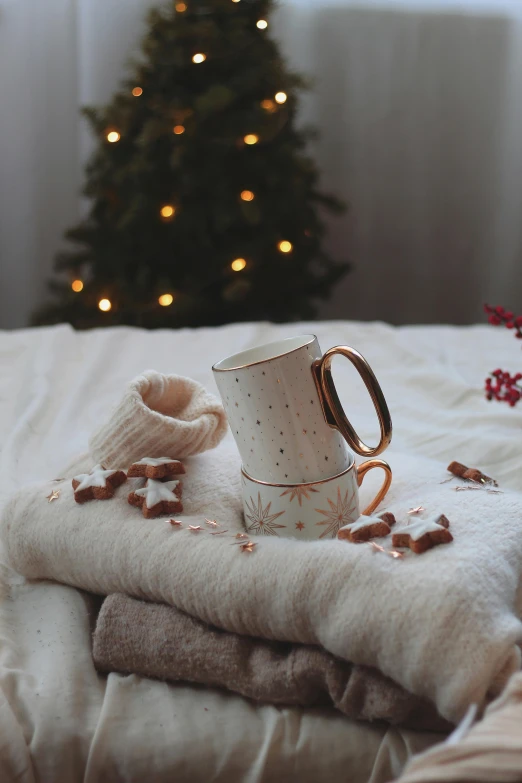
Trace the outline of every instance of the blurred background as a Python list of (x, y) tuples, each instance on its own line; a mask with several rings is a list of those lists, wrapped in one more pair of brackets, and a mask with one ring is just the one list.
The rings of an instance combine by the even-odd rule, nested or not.
[[(344, 200), (349, 210), (339, 214), (325, 213), (317, 233), (326, 254), (351, 267), (345, 274), (332, 273), (332, 284), (317, 306), (316, 317), (390, 321), (395, 324), (439, 322), (466, 323), (481, 321), (484, 300), (522, 311), (522, 3), (518, 0), (379, 0), (281, 0), (276, 10), (252, 0), (249, 19), (267, 13), (268, 27), (253, 32), (273, 41), (283, 69), (289, 68), (312, 81), (312, 89), (301, 94), (288, 76), (285, 134), (312, 123), (320, 134), (307, 148), (319, 177), (319, 190)], [(54, 269), (56, 255), (67, 247), (63, 233), (86, 218), (94, 201), (104, 199), (99, 178), (91, 201), (81, 195), (88, 178), (84, 166), (102, 148), (97, 164), (109, 178), (132, 162), (132, 149), (120, 163), (108, 155), (123, 154), (126, 133), (136, 133), (127, 114), (119, 143), (106, 146), (107, 117), (127, 103), (113, 99), (117, 90), (131, 90), (133, 73), (153, 73), (128, 64), (151, 29), (146, 12), (159, 3), (145, 0), (1, 0), (0, 11), (0, 328), (24, 327), (49, 299), (48, 279), (62, 280), (68, 290), (78, 277), (84, 290), (76, 294), (111, 301), (96, 281), (113, 290), (126, 265), (119, 261), (119, 278), (110, 270), (111, 260), (85, 258), (87, 267)], [(246, 267), (207, 285), (205, 296), (223, 299), (210, 321), (242, 320), (257, 295), (279, 287), (277, 263), (286, 263), (279, 244), (287, 240), (283, 227), (274, 237), (280, 257), (266, 258), (269, 281), (262, 277), (264, 258), (245, 258)], [(182, 51), (190, 31), (192, 52), (212, 39), (213, 13), (225, 13), (210, 0), (162, 6), (183, 20)], [(293, 266), (280, 273), (284, 296), (299, 275), (299, 264), (312, 270), (311, 251), (291, 235)], [(164, 313), (129, 317), (116, 292), (106, 323), (128, 322), (155, 326), (170, 323)], [(179, 236), (159, 237), (165, 221), (158, 221), (157, 230), (146, 224), (153, 243), (167, 242), (173, 269), (184, 261)], [(257, 178), (262, 164), (269, 170), (282, 150), (275, 139), (265, 143), (259, 133)], [(171, 275), (163, 269), (162, 277), (149, 282), (151, 302), (163, 293), (178, 302)], [(111, 110), (98, 119), (99, 139), (79, 112), (82, 106), (111, 106)], [(246, 213), (249, 248), (267, 226), (261, 213)], [(250, 86), (237, 87), (258, 100), (257, 84), (263, 82), (261, 53)], [(200, 138), (204, 128), (193, 113), (183, 143)], [(212, 80), (210, 49), (208, 61), (194, 67), (208, 70), (192, 88), (201, 96), (204, 79)], [(172, 320), (172, 325), (205, 323), (205, 315), (192, 313)], [(64, 314), (81, 301), (57, 288)], [(103, 325), (104, 310), (98, 307), (96, 318), (79, 320), (75, 325)], [(258, 316), (284, 320), (284, 312), (267, 308)], [(277, 217), (266, 198), (266, 219), (272, 227)], [(251, 273), (251, 288), (233, 282)], [(177, 231), (190, 208), (180, 209)], [(36, 322), (44, 323), (63, 318), (37, 316)], [(187, 80), (179, 79), (187, 106)], [(192, 67), (179, 62), (168, 65), (180, 69)], [(287, 220), (290, 231), (300, 228)], [(161, 53), (154, 66), (161, 67)]]

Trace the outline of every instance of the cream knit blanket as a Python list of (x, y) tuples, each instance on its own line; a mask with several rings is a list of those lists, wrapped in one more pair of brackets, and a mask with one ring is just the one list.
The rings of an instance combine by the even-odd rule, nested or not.
[[(112, 500), (75, 504), (70, 477), (95, 461), (92, 457), (66, 474), (67, 480), (27, 488), (15, 494), (4, 510), (0, 530), (12, 568), (27, 577), (51, 579), (104, 595), (117, 592), (170, 604), (212, 625), (242, 634), (318, 645), (349, 662), (374, 666), (413, 693), (435, 702), (441, 715), (456, 723), (472, 701), (481, 705), (500, 691), (511, 673), (519, 668), (522, 625), (518, 618), (522, 560), (522, 496), (517, 493), (489, 494), (485, 491), (454, 492), (453, 484), (440, 484), (446, 475), (445, 466), (431, 460), (387, 452), (395, 474), (387, 506), (403, 521), (410, 507), (422, 504), (430, 514), (440, 510), (450, 519), (454, 542), (418, 556), (411, 553), (397, 561), (364, 546), (336, 540), (305, 543), (288, 539), (260, 538), (253, 553), (242, 553), (229, 536), (212, 536), (210, 529), (199, 532), (173, 528), (166, 519), (147, 520), (126, 501), (132, 481), (120, 486)], [(186, 523), (205, 526), (204, 517), (216, 518), (231, 534), (242, 530), (239, 460), (233, 444), (225, 443), (216, 451), (187, 460), (183, 499)], [(111, 437), (111, 427), (120, 427), (119, 409), (105, 431), (111, 465), (126, 468), (131, 460), (138, 459), (157, 442), (156, 456), (177, 455), (169, 427), (170, 451), (166, 452), (160, 427), (152, 444), (147, 435), (148, 412), (142, 407), (144, 432), (124, 441), (120, 462)], [(61, 496), (50, 504), (45, 497), (58, 486)], [(150, 416), (161, 415), (161, 396)], [(108, 462), (98, 448), (95, 459)]]
[[(168, 603), (214, 626), (246, 635), (316, 644), (349, 661), (374, 666), (412, 692), (435, 701), (441, 715), (456, 723), (472, 701), (482, 705), (489, 696), (497, 694), (511, 673), (519, 668), (522, 633), (517, 604), (522, 568), (522, 498), (517, 493), (455, 492), (450, 484), (439, 484), (445, 475), (444, 466), (429, 460), (392, 454), (395, 479), (387, 506), (402, 520), (411, 506), (421, 503), (429, 510), (442, 510), (450, 520), (454, 543), (396, 561), (365, 546), (339, 541), (302, 542), (265, 536), (252, 554), (242, 553), (230, 537), (173, 528), (165, 519), (147, 521), (127, 501), (129, 482), (121, 486), (112, 500), (75, 504), (70, 479), (57, 485), (50, 483), (22, 490), (7, 504), (0, 529), (12, 567), (27, 577), (52, 579), (104, 595), (119, 591), (137, 597)], [(187, 461), (183, 500), (186, 523), (204, 525), (204, 516), (215, 518), (231, 532), (242, 530), (239, 490), (239, 460), (227, 447)], [(49, 503), (45, 498), (56, 485), (62, 490), (59, 500)]]

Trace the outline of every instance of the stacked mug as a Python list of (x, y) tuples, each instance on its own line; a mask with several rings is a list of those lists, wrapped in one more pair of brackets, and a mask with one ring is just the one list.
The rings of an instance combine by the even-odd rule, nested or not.
[[(391, 439), (392, 426), (387, 404), (373, 372), (361, 354), (347, 346), (336, 346), (322, 354), (317, 338), (312, 334), (276, 341), (247, 350), (219, 361), (212, 368), (234, 438), (242, 458), (242, 487), (246, 529), (250, 535), (272, 535), (309, 540), (335, 538), (340, 527), (356, 520), (361, 513), (370, 514), (382, 501), (391, 483), (391, 469), (385, 461), (373, 458), (387, 447)], [(347, 418), (337, 395), (331, 372), (332, 359), (337, 355), (345, 356), (358, 370), (372, 399), (380, 424), (380, 441), (376, 447), (369, 447), (360, 439)], [(385, 472), (384, 482), (373, 501), (362, 512), (359, 505), (358, 489), (368, 471), (378, 467)], [(356, 467), (351, 449), (361, 456), (373, 457)]]

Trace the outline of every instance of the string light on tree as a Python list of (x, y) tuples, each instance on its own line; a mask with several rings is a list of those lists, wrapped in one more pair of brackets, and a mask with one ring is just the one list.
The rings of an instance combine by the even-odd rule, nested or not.
[(178, 2), (177, 4), (176, 2), (175, 9), (176, 11), (181, 13), (187, 10), (187, 5), (183, 2)]
[(161, 217), (166, 221), (173, 219), (176, 210), (174, 206), (169, 204), (161, 206), (160, 213)]
[(185, 127), (182, 125), (176, 125), (175, 127), (174, 125), (173, 132), (174, 134), (179, 135), (183, 134), (185, 131)]
[(78, 293), (82, 291), (84, 287), (84, 282), (80, 279), (76, 279), (71, 282), (71, 287), (74, 292)]
[(237, 258), (231, 262), (231, 267), (233, 271), (237, 272), (241, 271), (245, 268), (247, 264), (245, 259), (243, 258)]
[(256, 22), (256, 23), (257, 28), (263, 30), (267, 28), (268, 24), (267, 20), (261, 19)]
[(203, 63), (206, 59), (206, 55), (203, 53), (197, 53), (193, 55), (192, 60), (193, 63), (198, 64)]
[(273, 100), (269, 99), (264, 99), (266, 100), (261, 101), (261, 107), (266, 111), (270, 113), (272, 113), (277, 109), (276, 105)]
[(106, 298), (102, 298), (98, 303), (98, 307), (101, 311), (106, 312), (110, 311), (112, 307), (112, 304), (110, 300)]
[(282, 91), (276, 93), (275, 97), (275, 101), (279, 104), (283, 104), (286, 102), (287, 98), (288, 97), (286, 93)]
[(143, 90), (141, 87), (137, 86), (132, 89), (132, 94), (134, 97), (138, 97), (142, 95), (143, 94)]
[(159, 304), (164, 307), (169, 306), (173, 303), (174, 299), (173, 295), (169, 293), (165, 293), (165, 294), (160, 295), (158, 299)]
[(111, 130), (107, 132), (106, 137), (108, 142), (113, 143), (117, 142), (120, 140), (121, 136), (119, 132), (115, 130)]
[(280, 252), (285, 253), (289, 253), (292, 251), (293, 247), (292, 243), (287, 240), (283, 240), (278, 243), (278, 248)]
[(255, 145), (259, 140), (259, 139), (258, 135), (254, 134), (248, 134), (244, 136), (244, 143), (248, 145)]
[(255, 197), (255, 195), (252, 191), (248, 190), (243, 190), (240, 195), (241, 200), (248, 202), (253, 201)]

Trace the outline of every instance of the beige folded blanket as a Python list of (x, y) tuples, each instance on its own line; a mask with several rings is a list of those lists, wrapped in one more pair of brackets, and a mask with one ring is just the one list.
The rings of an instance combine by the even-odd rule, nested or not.
[(316, 647), (266, 641), (214, 629), (172, 607), (140, 601), (121, 594), (114, 594), (106, 599), (99, 614), (93, 638), (93, 658), (97, 669), (103, 673), (117, 672), (130, 673), (171, 681), (184, 681), (223, 688), (260, 702), (282, 705), (314, 706), (325, 705), (332, 706), (352, 719), (380, 721), (426, 731), (448, 731), (452, 726), (438, 716), (434, 707), (422, 699), (410, 694), (374, 669), (345, 662)]
[[(234, 544), (233, 534), (243, 529), (238, 453), (229, 438), (214, 452), (187, 459), (183, 498), (185, 527), (173, 529), (167, 519), (147, 520), (127, 502), (130, 481), (118, 488), (113, 499), (77, 505), (74, 500), (69, 472), (66, 480), (20, 490), (4, 508), (0, 531), (11, 567), (27, 577), (52, 579), (105, 596), (117, 592), (171, 605), (213, 626), (243, 635), (316, 645), (345, 660), (374, 667), (408, 690), (435, 703), (441, 716), (456, 723), (474, 701), (481, 707), (501, 690), (512, 673), (520, 668), (522, 544), (522, 497), (519, 493), (489, 494), (485, 491), (455, 492), (452, 484), (440, 484), (446, 475), (445, 464), (391, 450), (386, 455), (393, 468), (394, 481), (386, 502), (401, 524), (410, 518), (407, 510), (422, 503), (428, 514), (444, 513), (450, 521), (454, 542), (418, 555), (408, 551), (403, 559), (392, 559), (366, 545), (333, 540), (307, 543), (273, 536), (260, 537), (253, 553), (244, 553)], [(178, 456), (177, 439), (185, 430), (172, 415), (171, 385), (160, 376), (150, 396), (147, 375), (132, 386), (105, 429), (92, 443), (96, 460), (119, 469), (144, 456)], [(220, 404), (210, 401), (218, 413), (204, 413), (203, 440), (197, 438), (190, 448), (206, 449), (222, 431)], [(204, 517), (215, 518), (229, 533), (212, 537), (210, 529), (193, 532), (187, 528), (188, 523), (205, 528)], [(46, 500), (52, 489), (59, 489), (59, 498), (51, 503)], [(140, 424), (132, 430), (134, 409)]]
[[(187, 460), (184, 481), (185, 522), (205, 527), (204, 517), (216, 518), (230, 533), (213, 537), (210, 530), (173, 529), (166, 519), (147, 520), (127, 502), (129, 482), (118, 488), (112, 500), (75, 504), (70, 480), (37, 486), (18, 492), (4, 508), (0, 531), (11, 567), (29, 578), (51, 578), (104, 596), (117, 592), (173, 605), (210, 625), (241, 634), (317, 645), (350, 662), (375, 667), (408, 690), (435, 703), (441, 715), (454, 723), (461, 719), (471, 701), (482, 706), (488, 697), (498, 694), (510, 676), (520, 665), (521, 622), (518, 618), (522, 556), (522, 499), (517, 493), (455, 492), (450, 484), (441, 484), (446, 466), (418, 457), (390, 454), (395, 474), (388, 507), (400, 521), (407, 518), (407, 509), (420, 503), (430, 512), (443, 511), (450, 521), (454, 542), (417, 555), (410, 552), (399, 561), (373, 551), (368, 545), (337, 541), (302, 542), (269, 536), (257, 538), (258, 544), (253, 553), (242, 553), (229, 536), (242, 529), (238, 458), (234, 448), (225, 443), (215, 451)], [(45, 498), (56, 486), (62, 491), (58, 500), (50, 503)]]
[(500, 698), (490, 705), (483, 720), (476, 724), (464, 738), (455, 743), (444, 743), (413, 759), (397, 783), (520, 783), (522, 777), (522, 674), (517, 674), (512, 677), (508, 686)]

